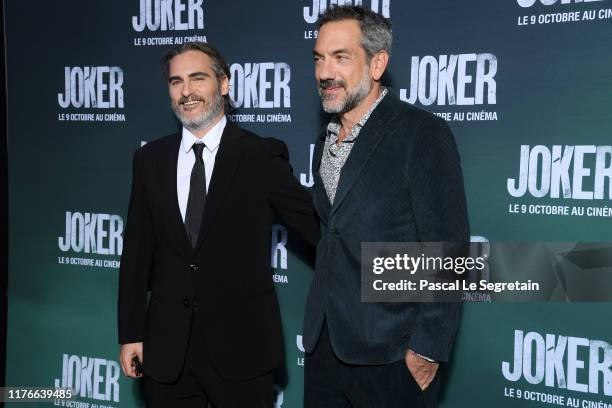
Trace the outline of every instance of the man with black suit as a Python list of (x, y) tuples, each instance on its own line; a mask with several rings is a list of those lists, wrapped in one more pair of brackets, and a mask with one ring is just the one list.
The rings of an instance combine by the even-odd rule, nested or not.
[(271, 228), (275, 213), (313, 244), (318, 240), (318, 224), (310, 196), (292, 175), (286, 146), (278, 140), (261, 138), (228, 122), (224, 114), (228, 99), (230, 72), (223, 58), (214, 48), (202, 43), (187, 43), (170, 51), (163, 60), (173, 110), (183, 126), (182, 132), (161, 138), (138, 149), (134, 155), (132, 188), (120, 270), (118, 312), (120, 359), (124, 374), (137, 377), (135, 357), (144, 366), (144, 397), (150, 407), (205, 407), (209, 404), (216, 408), (273, 407), (272, 371), (281, 364), (284, 354), (280, 317), (270, 269)]
[(381, 78), (389, 62), (392, 37), (389, 23), (376, 13), (357, 6), (330, 7), (320, 18), (314, 54), (315, 73), (324, 110), (334, 115), (316, 143), (313, 166), (315, 180), (314, 203), (321, 220), (321, 239), (317, 248), (316, 271), (306, 303), (303, 339), (306, 352), (305, 369), (305, 408), (349, 407), (360, 408), (412, 408), (436, 405), (439, 382), (437, 374), (439, 362), (448, 361), (459, 319), (460, 305), (455, 303), (361, 303), (360, 242), (469, 242), (469, 232), (465, 197), (459, 157), (452, 133), (444, 121), (429, 113), (401, 101), (389, 90), (381, 85)]

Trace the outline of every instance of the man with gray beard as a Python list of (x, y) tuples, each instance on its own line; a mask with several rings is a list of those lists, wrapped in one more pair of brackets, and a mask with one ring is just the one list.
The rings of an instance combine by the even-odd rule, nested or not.
[(186, 43), (168, 52), (162, 62), (168, 85), (172, 108), (183, 127), (181, 132), (152, 141), (134, 153), (132, 186), (119, 279), (118, 320), (121, 365), (126, 376), (144, 377), (143, 390), (148, 407), (206, 407), (221, 408), (272, 407), (274, 401), (272, 371), (281, 365), (284, 355), (280, 315), (270, 270), (271, 228), (276, 214), (314, 246), (319, 237), (318, 224), (310, 196), (292, 175), (286, 145), (278, 140), (261, 138), (228, 122), (225, 116), (228, 99), (230, 71), (222, 56), (212, 47), (203, 43)]
[(306, 350), (305, 367), (305, 408), (408, 408), (436, 406), (439, 387), (438, 364), (448, 361), (459, 320), (459, 303), (361, 303), (360, 255), (362, 242), (452, 242), (464, 244), (470, 240), (465, 197), (459, 157), (452, 133), (444, 120), (402, 101), (380, 82), (390, 59), (392, 36), (389, 23), (376, 13), (358, 6), (331, 6), (319, 19), (317, 40), (313, 51), (315, 74), (324, 110), (334, 116), (316, 142), (312, 168), (315, 179), (314, 203), (321, 220), (321, 239), (317, 248), (315, 274), (307, 300), (302, 341)]

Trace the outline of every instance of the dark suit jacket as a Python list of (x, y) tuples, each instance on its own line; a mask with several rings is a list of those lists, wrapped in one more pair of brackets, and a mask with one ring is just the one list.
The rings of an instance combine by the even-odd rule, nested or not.
[[(201, 319), (207, 329), (204, 344), (219, 375), (230, 380), (248, 379), (278, 367), (284, 356), (280, 316), (270, 268), (271, 228), (275, 212), (314, 245), (319, 237), (318, 224), (309, 193), (303, 189), (292, 175), (286, 145), (278, 140), (261, 138), (228, 122), (222, 136), (210, 184), (197, 249), (193, 250), (188, 241), (177, 200), (177, 160), (181, 134), (175, 134), (151, 142), (136, 151), (133, 162), (133, 181), (120, 271), (118, 309), (119, 344), (144, 342), (144, 369), (146, 374), (159, 381), (170, 382), (177, 378), (183, 364), (192, 319)], [(147, 306), (147, 293), (150, 289), (150, 299)]]
[(459, 319), (460, 305), (450, 303), (361, 303), (360, 242), (469, 242), (469, 231), (465, 197), (459, 157), (451, 131), (444, 121), (425, 111), (401, 101), (390, 91), (376, 108), (361, 130), (342, 170), (333, 205), (329, 201), (319, 172), (326, 131), (322, 134), (316, 144), (313, 171), (315, 178), (314, 203), (321, 220), (321, 239), (317, 248), (316, 270), (306, 305), (303, 340), (306, 351), (311, 352), (317, 343), (323, 323), (326, 318), (333, 347), (340, 360), (353, 364), (384, 364), (403, 359), (406, 348), (439, 361), (448, 360)]

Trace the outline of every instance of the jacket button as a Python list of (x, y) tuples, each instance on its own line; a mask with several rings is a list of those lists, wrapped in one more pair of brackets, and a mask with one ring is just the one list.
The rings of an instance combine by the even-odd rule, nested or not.
[(183, 302), (184, 306), (188, 308), (190, 307), (190, 303), (189, 299), (184, 299)]
[(190, 264), (189, 267), (193, 272), (195, 272), (199, 271), (200, 267), (198, 263), (192, 263), (194, 264)]

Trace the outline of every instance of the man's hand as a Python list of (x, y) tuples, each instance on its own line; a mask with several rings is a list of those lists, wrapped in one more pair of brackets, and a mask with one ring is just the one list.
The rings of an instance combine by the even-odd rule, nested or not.
[(132, 364), (132, 360), (134, 356), (137, 356), (141, 363), (144, 363), (143, 356), (143, 342), (137, 343), (130, 343), (121, 345), (120, 356), (120, 361), (124, 375), (129, 377), (136, 378), (142, 376), (142, 374), (138, 376), (136, 374), (135, 368)]
[(417, 355), (414, 351), (407, 349), (405, 356), (405, 362), (408, 369), (419, 386), (424, 391), (429, 386), (435, 377), (440, 363), (435, 362), (431, 362)]

